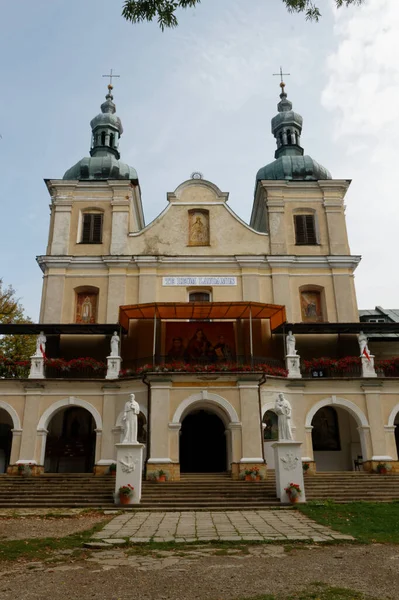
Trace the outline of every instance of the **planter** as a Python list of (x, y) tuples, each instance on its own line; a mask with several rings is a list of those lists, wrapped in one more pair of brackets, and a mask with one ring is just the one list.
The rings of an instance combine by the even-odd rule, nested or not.
[(260, 481), (260, 479), (261, 479), (259, 475), (255, 477), (253, 477), (250, 475), (246, 475), (245, 477), (245, 481), (249, 481), (253, 482), (256, 481)]
[(158, 482), (166, 482), (166, 475), (160, 475), (157, 479)]
[(378, 473), (382, 475), (386, 475), (387, 473), (387, 469), (385, 468), (380, 468), (378, 472)]
[(124, 494), (119, 496), (119, 501), (121, 505), (126, 505), (130, 504), (131, 497), (127, 495)]
[(288, 494), (289, 499), (291, 504), (295, 504), (297, 503), (299, 499), (299, 495), (295, 494), (296, 495), (291, 494)]

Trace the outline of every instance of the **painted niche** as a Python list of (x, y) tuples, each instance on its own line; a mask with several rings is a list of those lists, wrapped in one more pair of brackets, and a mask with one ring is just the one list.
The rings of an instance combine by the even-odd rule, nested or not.
[(324, 321), (322, 309), (321, 297), (321, 293), (318, 291), (302, 291), (301, 294), (301, 300), (302, 320), (305, 322), (320, 322)]
[(75, 323), (96, 323), (98, 293), (79, 293), (77, 296), (76, 314)]
[(189, 237), (188, 246), (205, 246), (210, 244), (209, 211), (197, 209), (188, 210), (189, 224)]

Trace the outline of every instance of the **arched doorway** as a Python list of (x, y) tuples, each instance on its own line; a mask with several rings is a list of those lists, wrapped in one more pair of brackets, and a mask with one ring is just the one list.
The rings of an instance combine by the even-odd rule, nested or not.
[(44, 464), (45, 472), (62, 473), (88, 473), (93, 471), (95, 456), (95, 445), (96, 441), (95, 424), (93, 417), (89, 411), (76, 405), (59, 411), (49, 421)]
[(180, 469), (182, 473), (187, 472), (221, 472), (226, 470), (226, 445), (225, 426), (220, 417), (210, 410), (204, 409), (199, 409), (191, 412), (183, 419), (181, 428), (180, 441)]
[(394, 420), (395, 432), (395, 439), (397, 452), (399, 458), (399, 414), (398, 412)]
[(317, 471), (347, 471), (354, 470), (354, 460), (362, 455), (361, 443), (356, 420), (348, 411), (341, 407), (328, 405), (319, 409), (315, 414), (312, 420), (312, 440), (314, 457)]
[(267, 410), (264, 414), (262, 421), (263, 435), (264, 448), (264, 452), (265, 460), (267, 464), (269, 469), (275, 469), (274, 456), (274, 450), (273, 445), (278, 439), (278, 418), (276, 413), (272, 410)]
[(0, 409), (0, 474), (6, 472), (10, 461), (11, 448), (12, 444), (12, 436), (13, 422), (11, 417), (7, 411), (1, 408)]

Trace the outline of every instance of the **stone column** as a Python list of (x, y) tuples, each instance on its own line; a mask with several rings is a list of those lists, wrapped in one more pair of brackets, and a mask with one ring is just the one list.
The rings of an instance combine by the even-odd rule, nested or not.
[(10, 459), (10, 466), (15, 465), (17, 462), (20, 455), (21, 438), (22, 434), (22, 429), (12, 429), (12, 441)]
[(180, 439), (181, 423), (169, 423), (169, 440), (170, 456), (171, 460), (175, 463), (179, 463)]
[(25, 386), (25, 404), (22, 428), (22, 433), (19, 460), (17, 460), (17, 464), (23, 464), (27, 463), (40, 464), (40, 451), (37, 434), (37, 427), (41, 397), (43, 389), (41, 385), (32, 383)]
[(150, 444), (150, 456), (147, 461), (147, 467), (148, 471), (163, 469), (168, 471), (170, 479), (174, 478), (173, 474), (174, 470), (172, 466), (171, 452), (169, 420), (171, 379), (160, 381), (156, 378), (149, 377), (151, 388), (151, 409), (149, 426)]
[(242, 455), (240, 461), (241, 466), (240, 471), (245, 470), (247, 465), (256, 465), (263, 469), (263, 476), (266, 472), (263, 455), (262, 438), (262, 431), (260, 415), (258, 381), (252, 380), (248, 378), (248, 380), (242, 380), (237, 382), (240, 396), (240, 403), (242, 430)]
[[(368, 423), (372, 424), (370, 431), (372, 451), (371, 460), (381, 461), (390, 460), (394, 460), (393, 457), (388, 455), (381, 400), (380, 396), (380, 392), (382, 385), (380, 382), (373, 382), (369, 384), (361, 385), (365, 395), (368, 419)], [(363, 461), (368, 460), (363, 457)], [(364, 357), (366, 361), (368, 359)]]
[(98, 460), (96, 460), (96, 474), (102, 474), (107, 471), (110, 464), (115, 463), (115, 454), (114, 431), (116, 417), (115, 408), (117, 401), (116, 393), (120, 390), (120, 386), (112, 383), (104, 385), (103, 390), (103, 405), (102, 416), (103, 428), (101, 437), (96, 440), (101, 443), (101, 451)]

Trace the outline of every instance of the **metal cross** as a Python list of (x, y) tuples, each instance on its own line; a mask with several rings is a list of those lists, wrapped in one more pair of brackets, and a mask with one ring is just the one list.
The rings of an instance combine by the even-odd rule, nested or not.
[(288, 73), (283, 73), (282, 67), (280, 67), (280, 72), (278, 73), (274, 73), (273, 76), (280, 76), (281, 80), (280, 87), (281, 87), (283, 92), (284, 92), (285, 84), (283, 80), (283, 76), (290, 76), (290, 74)]
[(110, 79), (109, 87), (112, 89), (112, 80), (113, 78), (117, 78), (121, 77), (118, 75), (114, 75), (113, 73), (113, 69), (111, 69), (110, 72), (110, 74), (104, 75), (101, 76), (105, 77), (109, 77)]

